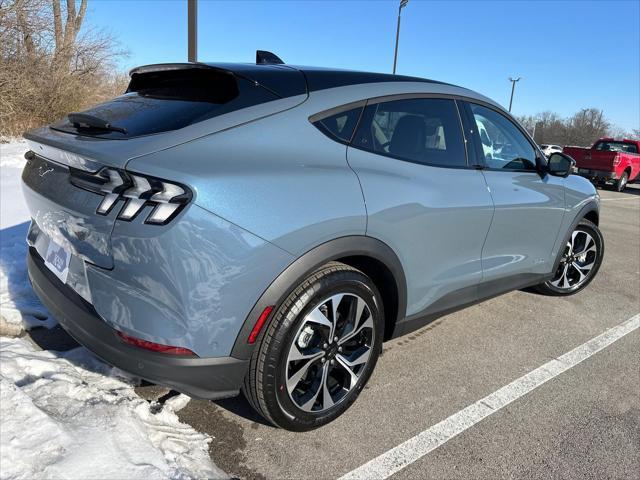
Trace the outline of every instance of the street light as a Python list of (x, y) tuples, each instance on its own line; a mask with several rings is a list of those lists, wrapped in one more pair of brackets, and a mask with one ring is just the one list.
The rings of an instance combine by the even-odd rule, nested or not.
[(509, 108), (509, 112), (511, 112), (513, 98), (515, 87), (516, 82), (518, 82), (523, 77), (513, 78), (509, 77), (509, 79), (512, 83), (511, 95), (510, 99)]
[(401, 17), (401, 12), (404, 7), (408, 4), (409, 0), (400, 0), (399, 8), (398, 11), (397, 28), (395, 46), (394, 58), (393, 69), (393, 74), (396, 74), (397, 56), (398, 50), (399, 36)]

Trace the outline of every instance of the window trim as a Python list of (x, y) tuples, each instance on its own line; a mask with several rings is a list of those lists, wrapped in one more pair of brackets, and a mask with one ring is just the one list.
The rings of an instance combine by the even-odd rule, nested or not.
[[(469, 157), (466, 145), (466, 138), (459, 109), (458, 108), (455, 96), (451, 95), (432, 93), (410, 93), (408, 94), (397, 94), (374, 97), (368, 99), (359, 119), (349, 143), (348, 147), (372, 154), (390, 158), (410, 163), (429, 167), (455, 169), (471, 169), (475, 168), (469, 165)], [(460, 132), (463, 143), (463, 149), (465, 157), (465, 165), (446, 165), (423, 162), (402, 157), (385, 152), (379, 152), (364, 148), (353, 144), (353, 138), (360, 126), (360, 124), (368, 108), (378, 104), (401, 100), (411, 100), (414, 99), (443, 99), (452, 101), (455, 108), (459, 123)]]
[(483, 152), (479, 135), (471, 107), (471, 104), (475, 104), (493, 111), (512, 123), (523, 135), (534, 151), (536, 165), (541, 160), (546, 162), (545, 157), (538, 146), (528, 133), (519, 123), (515, 118), (506, 112), (504, 112), (488, 103), (473, 99), (463, 99), (462, 102), (466, 115), (466, 122), (470, 123), (467, 127), (472, 133), (472, 139), (475, 161), (475, 168), (480, 168), (487, 171), (533, 173), (539, 176), (540, 172), (538, 168), (533, 170), (527, 169), (516, 169), (494, 168), (487, 166), (484, 156), (481, 152)]
[[(510, 113), (491, 103), (469, 96), (453, 94), (416, 92), (412, 93), (404, 93), (390, 94), (354, 101), (319, 112), (308, 117), (308, 121), (329, 138), (348, 147), (410, 163), (439, 168), (466, 169), (485, 169), (491, 171), (534, 173), (538, 174), (538, 170), (504, 169), (494, 169), (486, 166), (483, 155), (478, 156), (477, 148), (478, 146), (477, 133), (471, 110), (470, 104), (476, 104), (492, 110), (501, 115), (513, 123), (516, 127), (525, 137), (536, 153), (537, 161), (541, 160), (546, 162), (546, 158), (530, 135)], [(391, 101), (422, 98), (454, 100), (458, 114), (465, 150), (466, 166), (446, 166), (414, 161), (386, 153), (374, 152), (352, 144), (353, 138), (359, 127), (368, 106)], [(348, 142), (327, 133), (316, 125), (318, 121), (328, 117), (358, 107), (363, 107), (351, 137)], [(472, 118), (467, 118), (470, 113)]]

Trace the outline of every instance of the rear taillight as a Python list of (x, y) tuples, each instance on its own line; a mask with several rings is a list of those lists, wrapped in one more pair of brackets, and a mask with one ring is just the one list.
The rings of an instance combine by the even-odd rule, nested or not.
[(159, 353), (174, 355), (191, 356), (197, 356), (194, 352), (186, 348), (166, 345), (156, 343), (140, 339), (126, 334), (120, 331), (115, 331), (121, 340), (128, 344), (147, 350)]
[(619, 154), (616, 154), (613, 160), (613, 166), (616, 166), (620, 165), (621, 161), (621, 158)]
[(192, 198), (192, 194), (187, 187), (146, 175), (135, 174), (117, 169), (105, 167), (94, 173), (88, 172), (70, 167), (71, 183), (78, 187), (105, 196), (95, 212), (100, 215), (108, 215), (116, 204), (122, 199), (124, 203), (117, 218), (126, 221), (132, 221), (146, 205), (154, 208), (147, 216), (145, 223), (157, 225), (164, 225), (176, 216), (179, 212)]

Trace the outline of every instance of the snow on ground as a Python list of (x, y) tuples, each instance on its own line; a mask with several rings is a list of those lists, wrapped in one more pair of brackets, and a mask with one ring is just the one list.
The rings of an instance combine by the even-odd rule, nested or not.
[(25, 339), (1, 337), (0, 342), (0, 401), (2, 416), (2, 468), (0, 478), (7, 479), (61, 478), (103, 479), (107, 478), (132, 479), (136, 478), (153, 479), (224, 478), (225, 474), (211, 464), (208, 453), (209, 438), (180, 422), (171, 407), (166, 404), (156, 412), (154, 406), (139, 398), (130, 384), (116, 377), (117, 371), (99, 361), (82, 347), (66, 353), (38, 351)]
[(26, 206), (22, 200), (22, 196), (20, 184), (20, 177), (22, 169), (26, 161), (23, 156), (28, 149), (27, 143), (23, 140), (14, 140), (7, 143), (0, 143), (0, 184), (2, 188), (0, 200), (0, 215), (2, 228), (10, 227), (24, 222), (29, 216)]
[[(227, 478), (211, 461), (208, 454), (209, 437), (180, 422), (175, 413), (189, 401), (183, 394), (172, 398), (163, 404), (149, 403), (137, 396), (134, 390), (135, 382), (123, 373), (103, 363), (82, 347), (65, 352), (41, 351), (27, 338), (11, 338), (0, 336), (0, 480), (46, 478), (91, 479), (95, 478), (160, 479)], [(27, 147), (23, 140), (0, 144), (0, 332), (17, 333), (36, 326), (54, 326), (55, 321), (37, 299), (28, 282), (25, 260), (27, 250), (25, 240), (29, 219), (20, 188), (20, 176)]]
[(27, 278), (25, 263), (27, 249), (25, 241), (29, 223), (29, 214), (23, 199), (20, 184), (21, 172), (25, 163), (24, 154), (28, 149), (25, 140), (18, 140), (7, 143), (0, 143), (0, 315), (8, 325), (2, 325), (0, 331), (9, 330), (16, 334), (22, 329), (28, 329), (35, 326), (52, 327), (56, 322), (49, 315), (46, 309), (42, 306), (33, 292)]

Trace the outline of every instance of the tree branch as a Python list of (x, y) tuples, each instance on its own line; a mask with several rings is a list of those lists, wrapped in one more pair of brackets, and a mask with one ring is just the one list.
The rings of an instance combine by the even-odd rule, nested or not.
[(60, 0), (52, 0), (54, 23), (55, 52), (57, 56), (62, 47), (63, 41), (62, 25), (60, 4)]
[(77, 36), (78, 32), (79, 32), (82, 25), (85, 14), (87, 7), (87, 0), (82, 0), (79, 12), (75, 20), (75, 35), (73, 36)]

